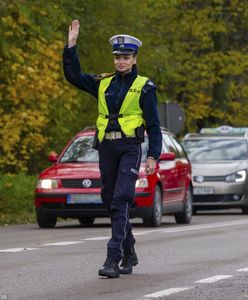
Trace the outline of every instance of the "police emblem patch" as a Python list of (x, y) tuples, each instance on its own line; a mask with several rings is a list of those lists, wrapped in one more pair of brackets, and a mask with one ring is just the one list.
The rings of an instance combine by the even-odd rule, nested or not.
[(117, 38), (118, 44), (125, 46), (124, 45), (124, 37), (122, 36), (118, 36)]

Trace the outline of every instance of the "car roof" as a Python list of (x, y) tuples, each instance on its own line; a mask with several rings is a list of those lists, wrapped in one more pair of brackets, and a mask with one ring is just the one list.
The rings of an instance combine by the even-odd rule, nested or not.
[(198, 134), (188, 134), (182, 139), (185, 140), (191, 140), (208, 139), (206, 140), (213, 139), (219, 139), (217, 140), (224, 139), (248, 139), (248, 137), (247, 136), (237, 135), (216, 135)]
[(202, 128), (200, 132), (201, 133), (190, 133), (186, 134), (183, 140), (202, 139), (248, 139), (248, 128), (246, 127), (233, 127), (225, 125), (215, 128)]

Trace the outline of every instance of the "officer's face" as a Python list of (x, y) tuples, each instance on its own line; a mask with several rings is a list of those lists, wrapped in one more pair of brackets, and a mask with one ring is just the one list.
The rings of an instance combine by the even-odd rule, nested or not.
[(131, 72), (132, 68), (133, 65), (136, 64), (136, 55), (130, 54), (117, 54), (115, 55), (114, 56), (114, 63), (116, 70), (120, 73), (124, 75), (125, 74)]

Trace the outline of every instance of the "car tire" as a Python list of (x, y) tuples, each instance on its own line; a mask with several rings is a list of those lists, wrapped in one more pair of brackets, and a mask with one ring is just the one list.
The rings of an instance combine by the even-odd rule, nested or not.
[(95, 220), (95, 218), (93, 217), (82, 217), (78, 219), (80, 224), (84, 226), (89, 226), (93, 224)]
[(248, 214), (248, 206), (242, 208), (242, 213), (244, 214)]
[(56, 226), (57, 218), (58, 217), (50, 216), (45, 214), (41, 211), (38, 209), (36, 209), (36, 219), (38, 224), (40, 228), (54, 228)]
[(179, 213), (175, 214), (175, 217), (176, 223), (181, 224), (187, 224), (191, 222), (192, 214), (193, 214), (192, 199), (192, 193), (190, 188), (188, 188), (186, 192), (183, 209), (183, 211)]
[(150, 217), (148, 218), (143, 218), (143, 223), (145, 226), (154, 227), (158, 227), (161, 225), (162, 215), (162, 196), (161, 189), (158, 187), (160, 186), (156, 186), (154, 193), (153, 204), (152, 212)]

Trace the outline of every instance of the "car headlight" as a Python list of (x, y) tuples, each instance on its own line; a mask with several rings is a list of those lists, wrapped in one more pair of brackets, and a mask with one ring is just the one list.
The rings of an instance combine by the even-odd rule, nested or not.
[(137, 179), (135, 187), (138, 188), (144, 188), (148, 187), (148, 182), (147, 178), (141, 178)]
[(36, 188), (41, 189), (51, 189), (58, 188), (58, 181), (55, 179), (39, 179), (37, 182)]
[(237, 172), (226, 176), (225, 179), (226, 182), (241, 182), (245, 181), (246, 177), (246, 170), (242, 170)]

